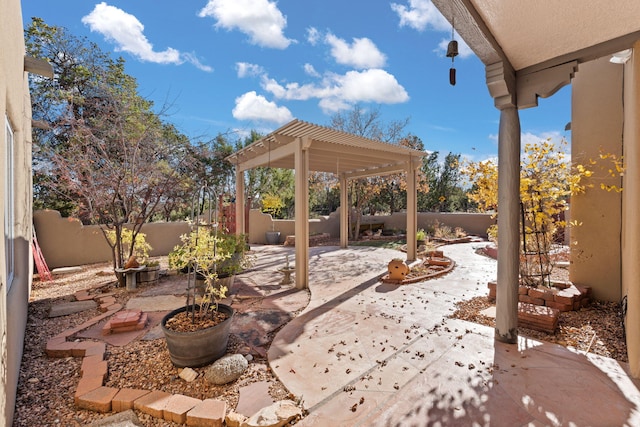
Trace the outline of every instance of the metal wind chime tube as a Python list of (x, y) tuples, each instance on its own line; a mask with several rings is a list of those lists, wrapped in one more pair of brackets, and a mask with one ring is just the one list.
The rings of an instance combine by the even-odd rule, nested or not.
[(454, 32), (455, 18), (453, 18), (452, 29), (452, 35), (451, 39), (452, 39), (449, 43), (447, 47), (447, 51), (446, 56), (451, 58), (452, 64), (449, 73), (449, 80), (451, 85), (455, 87), (456, 81), (456, 70), (454, 66), (454, 59), (458, 54), (458, 42), (454, 38)]

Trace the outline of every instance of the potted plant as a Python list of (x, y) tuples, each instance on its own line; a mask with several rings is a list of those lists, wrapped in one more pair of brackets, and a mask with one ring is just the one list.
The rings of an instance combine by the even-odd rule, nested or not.
[(274, 194), (265, 194), (262, 198), (261, 205), (262, 203), (262, 212), (265, 213), (270, 214), (272, 223), (271, 227), (271, 231), (265, 231), (265, 238), (267, 243), (272, 245), (279, 244), (280, 240), (280, 232), (275, 230), (274, 218), (279, 218), (283, 207), (285, 206), (281, 196)]
[(265, 237), (267, 244), (274, 245), (276, 245), (280, 243), (280, 235), (281, 235), (280, 231), (275, 231), (275, 226), (272, 222), (272, 230), (270, 231), (266, 231), (265, 233)]
[[(225, 354), (234, 310), (230, 306), (220, 303), (219, 300), (226, 297), (227, 287), (219, 284), (216, 266), (232, 257), (234, 253), (218, 234), (215, 227), (200, 227), (195, 228), (190, 234), (181, 236), (182, 244), (176, 247), (170, 255), (170, 264), (172, 268), (187, 269), (187, 300), (185, 306), (168, 313), (161, 321), (161, 327), (165, 336), (171, 361), (178, 367), (195, 367), (209, 364)], [(201, 300), (196, 301), (195, 283), (197, 274), (203, 277), (204, 287)]]
[(225, 253), (231, 253), (230, 257), (223, 260), (216, 265), (215, 270), (217, 274), (217, 280), (219, 285), (229, 288), (233, 283), (235, 275), (239, 273), (252, 265), (252, 261), (247, 253), (249, 249), (244, 235), (223, 233), (219, 235), (220, 241), (217, 247)]
[(426, 233), (424, 229), (418, 229), (416, 233), (417, 247), (418, 245), (418, 247), (426, 244)]

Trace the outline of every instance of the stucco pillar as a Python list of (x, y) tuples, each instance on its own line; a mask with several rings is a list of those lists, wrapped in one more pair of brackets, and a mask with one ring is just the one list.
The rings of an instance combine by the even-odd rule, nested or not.
[(640, 255), (640, 208), (640, 86), (640, 42), (635, 42), (633, 56), (624, 67), (624, 131), (623, 135), (625, 171), (623, 183), (622, 238), (622, 274), (623, 292), (627, 299), (627, 312), (625, 320), (627, 348), (630, 370), (633, 377), (640, 378), (640, 334), (637, 327), (640, 323)]
[(295, 256), (295, 276), (296, 288), (301, 289), (308, 288), (309, 236), (309, 204), (308, 197), (309, 193), (308, 168), (308, 159), (309, 153), (307, 149), (309, 142), (308, 137), (303, 137), (295, 141), (295, 152), (294, 156), (295, 170)]
[(339, 178), (340, 196), (340, 244), (341, 248), (348, 248), (349, 228), (349, 219), (350, 207), (348, 201), (348, 181), (345, 175), (341, 174)]
[(417, 229), (417, 173), (412, 161), (410, 161), (408, 165), (406, 173), (407, 189), (407, 221), (406, 225), (407, 255), (407, 261), (412, 261), (416, 260), (417, 248), (416, 249), (417, 241), (416, 233)]
[(516, 106), (503, 108), (500, 114), (498, 159), (498, 252), (495, 339), (502, 342), (513, 343), (517, 342), (519, 259), (519, 219), (520, 208), (519, 204), (520, 166), (520, 125), (519, 116)]
[(236, 234), (241, 234), (245, 233), (246, 229), (245, 224), (245, 216), (244, 195), (245, 191), (244, 186), (244, 171), (241, 171), (239, 167), (236, 166), (236, 175), (235, 179), (236, 185), (235, 210)]

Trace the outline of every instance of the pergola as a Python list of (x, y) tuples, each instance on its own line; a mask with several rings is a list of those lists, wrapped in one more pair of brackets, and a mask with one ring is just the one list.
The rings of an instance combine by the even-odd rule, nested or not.
[(348, 221), (349, 217), (347, 184), (350, 179), (387, 175), (395, 173), (405, 173), (407, 184), (407, 260), (412, 261), (416, 258), (417, 202), (417, 170), (422, 166), (422, 159), (427, 153), (401, 146), (373, 140), (295, 119), (261, 139), (227, 157), (226, 160), (236, 166), (236, 231), (241, 234), (245, 230), (244, 203), (244, 172), (257, 167), (269, 167), (295, 169), (295, 274), (296, 288), (308, 288), (309, 236), (309, 172), (328, 172), (338, 175), (340, 190), (340, 245), (345, 249), (348, 245)]

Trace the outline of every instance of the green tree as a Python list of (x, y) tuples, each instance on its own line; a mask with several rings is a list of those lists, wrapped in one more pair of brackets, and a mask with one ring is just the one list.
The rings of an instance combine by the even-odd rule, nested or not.
[[(382, 120), (380, 109), (365, 110), (359, 105), (355, 105), (353, 109), (344, 113), (336, 113), (331, 119), (329, 127), (337, 130), (384, 142), (397, 144), (405, 137), (404, 130), (408, 123), (408, 119), (401, 121), (393, 121), (386, 123)], [(355, 223), (350, 229), (352, 238), (358, 238), (360, 224), (362, 216), (365, 212), (376, 212), (379, 208), (379, 196), (384, 190), (388, 177), (371, 177), (351, 180), (349, 190), (350, 204), (355, 212)]]
[(429, 191), (420, 193), (418, 197), (418, 211), (428, 211), (451, 212), (462, 210), (466, 210), (468, 203), (466, 193), (460, 185), (460, 154), (449, 153), (445, 156), (444, 161), (440, 164), (440, 159), (439, 152), (435, 151), (426, 156), (423, 161), (422, 171), (428, 183)]
[[(63, 28), (47, 26), (40, 18), (35, 18), (25, 32), (27, 49), (31, 55), (48, 60), (53, 65), (55, 78), (50, 81), (34, 78), (30, 80), (34, 103), (34, 118), (44, 124), (34, 137), (36, 152), (34, 169), (38, 175), (37, 181), (50, 196), (42, 200), (67, 199), (75, 205), (78, 216), (86, 223), (99, 224), (112, 250), (114, 268), (121, 268), (132, 252), (142, 225), (169, 199), (175, 196), (172, 189), (180, 187), (181, 180), (178, 171), (186, 155), (188, 140), (172, 126), (162, 122), (159, 115), (153, 111), (153, 104), (139, 95), (136, 80), (125, 72), (124, 59), (112, 60), (95, 45), (72, 36)], [(132, 224), (131, 243), (127, 246), (123, 240), (123, 229), (127, 223)], [(114, 238), (109, 240), (109, 231), (114, 231)]]

